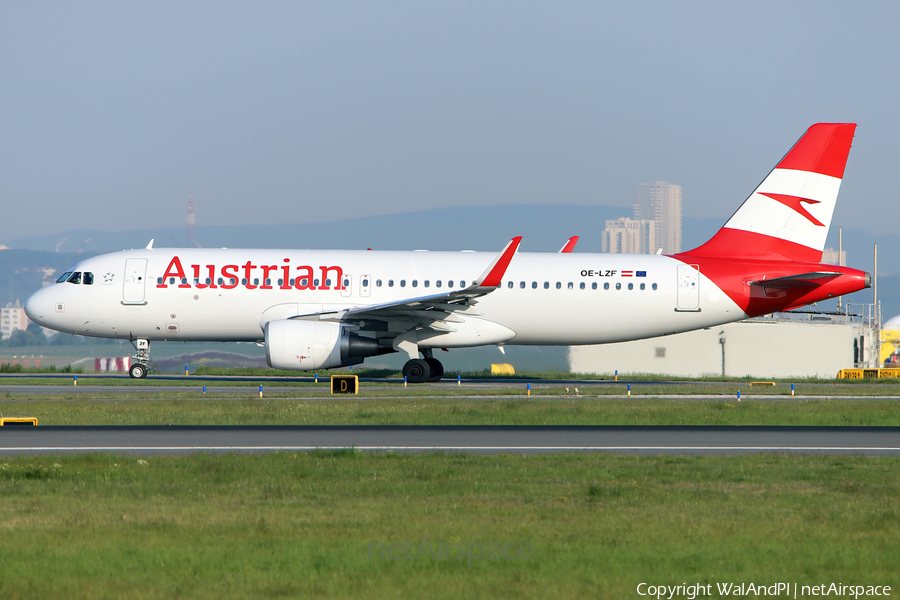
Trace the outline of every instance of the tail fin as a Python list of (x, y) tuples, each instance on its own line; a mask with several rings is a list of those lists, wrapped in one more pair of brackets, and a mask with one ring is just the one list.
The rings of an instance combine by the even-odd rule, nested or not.
[(819, 123), (812, 126), (807, 131), (716, 235), (706, 243), (683, 255), (731, 258), (763, 258), (809, 262), (820, 262), (856, 125)]

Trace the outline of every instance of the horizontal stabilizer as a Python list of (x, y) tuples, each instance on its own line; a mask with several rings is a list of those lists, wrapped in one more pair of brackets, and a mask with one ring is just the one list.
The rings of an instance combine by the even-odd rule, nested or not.
[(773, 289), (786, 289), (802, 287), (814, 287), (822, 284), (830, 280), (843, 274), (839, 272), (819, 271), (769, 279), (757, 280), (748, 282), (749, 285)]

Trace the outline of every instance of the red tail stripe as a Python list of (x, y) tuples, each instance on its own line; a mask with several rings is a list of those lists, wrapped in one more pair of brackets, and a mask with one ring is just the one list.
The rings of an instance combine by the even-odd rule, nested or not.
[(793, 147), (777, 166), (779, 168), (814, 172), (837, 178), (842, 178), (855, 130), (857, 124), (838, 124), (820, 123), (810, 127), (804, 135)]
[(785, 240), (757, 233), (722, 227), (713, 238), (698, 248), (682, 253), (676, 256), (696, 256), (719, 257), (789, 260), (817, 263), (822, 259), (822, 251)]

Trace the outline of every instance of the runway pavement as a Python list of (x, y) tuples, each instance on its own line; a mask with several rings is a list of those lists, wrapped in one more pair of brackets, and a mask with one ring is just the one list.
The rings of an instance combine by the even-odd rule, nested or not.
[(525, 454), (587, 452), (645, 455), (678, 454), (701, 455), (725, 455), (756, 453), (900, 456), (900, 427), (773, 427), (625, 426), (219, 426), (41, 426), (37, 427), (3, 427), (0, 431), (0, 455), (112, 452), (119, 454), (144, 455), (236, 452), (240, 453), (354, 448), (365, 451), (426, 452), (432, 451), (483, 454)]

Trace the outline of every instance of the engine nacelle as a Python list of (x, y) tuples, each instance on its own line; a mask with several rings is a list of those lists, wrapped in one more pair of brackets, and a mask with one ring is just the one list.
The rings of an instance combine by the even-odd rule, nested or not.
[(346, 325), (330, 322), (283, 319), (270, 321), (265, 326), (265, 345), (267, 362), (271, 368), (290, 370), (306, 370), (334, 368), (362, 363), (365, 357), (393, 351), (392, 348), (381, 348), (375, 339), (363, 337), (351, 332)]

